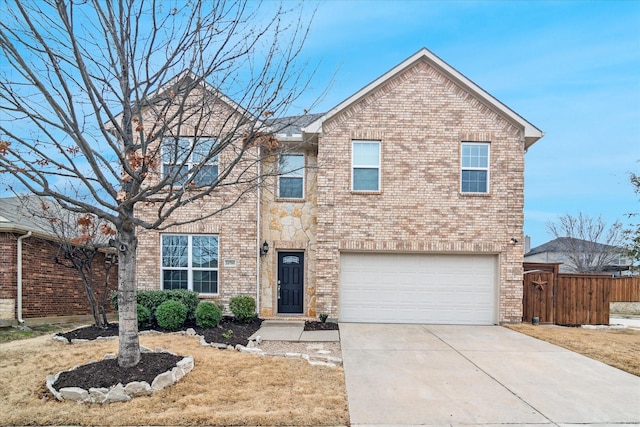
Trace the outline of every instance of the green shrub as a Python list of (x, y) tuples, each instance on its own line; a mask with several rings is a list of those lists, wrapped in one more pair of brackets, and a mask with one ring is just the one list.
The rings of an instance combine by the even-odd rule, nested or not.
[(184, 324), (187, 317), (187, 308), (183, 303), (173, 300), (168, 300), (159, 305), (156, 310), (155, 315), (157, 324), (162, 328), (171, 331), (179, 329)]
[(255, 316), (256, 308), (256, 304), (255, 299), (249, 296), (237, 296), (232, 298), (229, 303), (229, 308), (237, 320), (241, 322), (250, 322)]
[[(199, 302), (198, 293), (196, 292), (181, 289), (179, 290), (150, 290), (137, 292), (137, 303), (143, 305), (150, 311), (150, 323), (157, 323), (155, 312), (160, 305), (166, 301), (171, 300), (178, 301), (184, 304), (187, 308), (187, 320), (195, 320), (196, 316), (195, 312)], [(118, 309), (117, 297), (118, 295), (116, 291), (113, 291), (110, 298), (110, 302), (114, 309)]]
[(165, 293), (168, 300), (173, 300), (178, 301), (184, 304), (187, 308), (187, 320), (192, 321), (196, 319), (196, 310), (200, 302), (197, 292), (191, 291), (184, 289), (179, 289), (175, 290), (159, 291)]
[(319, 315), (319, 320), (320, 318), (321, 323), (326, 323), (326, 322), (328, 318), (328, 314), (323, 313)]
[(212, 328), (218, 325), (220, 321), (222, 316), (222, 312), (220, 308), (216, 305), (210, 302), (202, 301), (198, 306), (196, 310), (196, 325), (203, 328)]
[(137, 315), (138, 327), (147, 326), (151, 323), (151, 314), (148, 308), (141, 304), (137, 304)]

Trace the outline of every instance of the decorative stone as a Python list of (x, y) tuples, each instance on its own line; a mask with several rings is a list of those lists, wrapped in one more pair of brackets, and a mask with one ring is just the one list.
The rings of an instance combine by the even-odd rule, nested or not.
[(116, 359), (117, 357), (115, 353), (108, 353), (104, 355), (103, 360), (107, 360)]
[(146, 382), (131, 382), (124, 387), (125, 392), (129, 395), (133, 397), (148, 395), (151, 395), (153, 391), (150, 385)]
[(140, 345), (140, 351), (143, 353), (153, 353), (153, 350), (149, 348), (142, 345)]
[(327, 350), (318, 350), (318, 352), (316, 353), (323, 355), (330, 355), (331, 353), (331, 351)]
[(84, 389), (77, 387), (66, 387), (59, 390), (61, 397), (65, 400), (71, 400), (81, 402), (85, 402), (90, 400), (88, 391)]
[(90, 398), (91, 402), (98, 403), (105, 403), (107, 399), (107, 394), (109, 390), (106, 388), (90, 388), (89, 391)]
[(287, 352), (286, 354), (285, 352), (285, 357), (290, 358), (298, 358), (302, 356), (301, 353), (293, 353)]
[(173, 373), (170, 371), (161, 374), (156, 377), (152, 383), (151, 386), (154, 391), (158, 391), (163, 389), (171, 385), (175, 382), (174, 380)]
[(109, 390), (106, 396), (105, 403), (118, 402), (127, 401), (131, 400), (131, 396), (126, 393), (123, 384), (119, 384)]
[(177, 366), (181, 368), (187, 373), (191, 371), (194, 367), (194, 360), (192, 356), (187, 356), (177, 363)]
[(192, 328), (188, 328), (185, 332), (187, 336), (194, 336), (196, 335), (196, 331)]
[(56, 334), (53, 334), (51, 339), (62, 342), (66, 344), (68, 344), (70, 343), (69, 340), (64, 337), (61, 336)]

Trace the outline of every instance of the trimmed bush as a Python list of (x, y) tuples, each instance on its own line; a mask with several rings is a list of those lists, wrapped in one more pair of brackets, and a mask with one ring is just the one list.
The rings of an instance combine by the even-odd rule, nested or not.
[[(166, 301), (171, 300), (178, 301), (184, 304), (187, 308), (187, 319), (191, 321), (196, 319), (195, 312), (199, 302), (198, 293), (196, 292), (181, 289), (179, 290), (150, 290), (137, 292), (137, 303), (143, 305), (150, 311), (150, 323), (157, 323), (155, 312), (160, 305)], [(118, 309), (117, 297), (118, 295), (116, 291), (113, 291), (110, 298), (110, 302), (114, 309)]]
[(247, 323), (251, 321), (255, 316), (256, 308), (256, 303), (254, 298), (249, 296), (238, 296), (231, 298), (229, 304), (229, 308), (235, 317), (238, 321)]
[(179, 329), (186, 322), (188, 308), (181, 302), (173, 300), (168, 300), (159, 305), (156, 310), (155, 315), (157, 324), (162, 328), (171, 331)]
[(196, 312), (196, 325), (202, 328), (212, 328), (218, 325), (220, 321), (222, 316), (222, 312), (220, 308), (216, 305), (210, 302), (204, 301), (197, 306)]
[(168, 300), (175, 300), (180, 302), (184, 304), (187, 308), (187, 320), (192, 321), (196, 319), (196, 310), (200, 302), (197, 292), (187, 290), (183, 289), (160, 291), (166, 294)]
[(138, 327), (145, 326), (149, 325), (151, 321), (151, 314), (148, 308), (141, 304), (137, 304), (137, 315)]

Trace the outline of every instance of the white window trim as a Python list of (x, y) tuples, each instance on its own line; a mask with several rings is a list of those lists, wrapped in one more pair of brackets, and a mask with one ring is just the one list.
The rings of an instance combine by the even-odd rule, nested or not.
[[(284, 153), (279, 156), (299, 156), (303, 158), (303, 165), (301, 169), (297, 169), (293, 171), (286, 173), (280, 174), (280, 171), (278, 170), (277, 197), (277, 198), (281, 199), (300, 200), (305, 200), (306, 172), (306, 156), (302, 153)], [(284, 197), (280, 195), (280, 179), (284, 177), (285, 178), (302, 178), (302, 193), (301, 197)], [(278, 168), (279, 166), (279, 158), (278, 160)]]
[[(460, 194), (490, 194), (490, 177), (491, 155), (491, 143), (488, 141), (462, 141), (460, 148)], [(463, 147), (466, 145), (487, 145), (487, 167), (463, 167)], [(462, 171), (486, 171), (487, 173), (486, 192), (481, 192), (463, 191), (462, 184), (463, 186)]]
[[(192, 178), (193, 173), (191, 172), (195, 164), (196, 166), (200, 162), (194, 162), (193, 157), (196, 151), (192, 149), (197, 140), (212, 140), (216, 145), (215, 138), (208, 137), (182, 136), (177, 138), (178, 140), (189, 140), (189, 144), (191, 151), (189, 158), (184, 164), (188, 171), (188, 179)], [(165, 140), (175, 140), (176, 138), (172, 137), (166, 137), (161, 140), (161, 174), (163, 179), (165, 178), (164, 171), (165, 166), (178, 166), (175, 164), (165, 162)], [(217, 181), (220, 170), (219, 153), (204, 164), (218, 167), (218, 172), (216, 178)], [(181, 185), (175, 182), (173, 187), (178, 187)]]
[[(173, 233), (161, 233), (160, 238), (160, 289), (164, 291), (163, 272), (166, 270), (176, 270), (187, 271), (187, 289), (193, 292), (193, 271), (217, 271), (217, 293), (209, 293), (199, 292), (200, 294), (212, 296), (215, 295), (220, 295), (220, 239), (219, 235), (213, 234), (195, 234)], [(193, 248), (192, 243), (192, 237), (217, 237), (218, 247), (218, 268), (201, 268), (191, 267), (192, 263), (192, 252)], [(162, 237), (164, 236), (185, 236), (188, 238), (187, 249), (187, 267), (163, 267), (163, 248)]]
[[(358, 193), (377, 193), (381, 191), (381, 180), (382, 172), (381, 168), (382, 158), (381, 152), (382, 140), (360, 140), (352, 139), (351, 156), (351, 191)], [(378, 159), (379, 161), (377, 165), (355, 164), (354, 161), (354, 151), (355, 144), (359, 143), (374, 143), (378, 144)], [(374, 168), (378, 170), (378, 181), (376, 190), (358, 190), (354, 189), (354, 172), (356, 168), (363, 168), (372, 169)]]

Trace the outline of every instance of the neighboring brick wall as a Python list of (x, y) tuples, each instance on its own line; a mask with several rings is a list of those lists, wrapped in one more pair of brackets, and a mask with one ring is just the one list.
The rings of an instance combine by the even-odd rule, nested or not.
[[(91, 311), (82, 281), (76, 270), (64, 267), (55, 262), (55, 257), (60, 256), (57, 244), (35, 237), (30, 237), (23, 240), (23, 296), (22, 313), (24, 319), (33, 318), (64, 316), (91, 315)], [(9, 233), (0, 233), (0, 265), (2, 269), (0, 276), (0, 299), (12, 299), (17, 300), (17, 235)], [(104, 254), (97, 254), (94, 267), (95, 283), (100, 284), (104, 283)], [(110, 289), (117, 290), (117, 266), (113, 266), (110, 272)], [(107, 305), (108, 312), (113, 312), (111, 306)], [(16, 306), (14, 313), (18, 314)]]
[[(377, 90), (354, 104), (326, 122), (319, 142), (318, 207), (317, 294), (318, 310), (338, 317), (339, 252), (345, 250), (364, 250), (499, 254), (499, 322), (520, 321), (522, 308), (522, 244), (524, 189), (524, 145), (522, 131), (434, 69), (427, 62), (419, 61)], [(374, 194), (355, 194), (351, 192), (351, 142), (354, 138), (381, 140), (381, 192)], [(464, 195), (460, 193), (460, 157), (462, 141), (490, 141), (490, 193), (486, 195)], [(512, 236), (521, 241), (516, 246), (508, 244)]]

